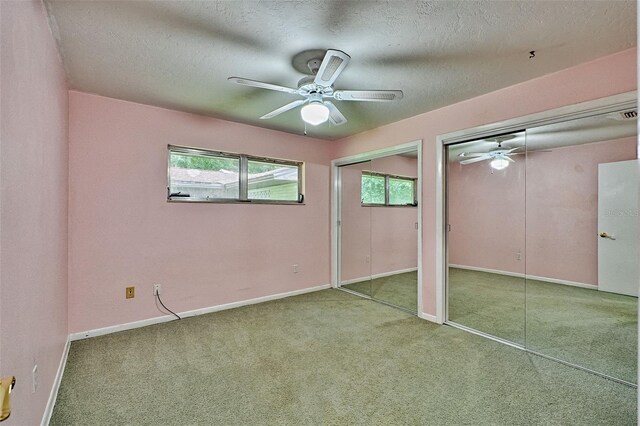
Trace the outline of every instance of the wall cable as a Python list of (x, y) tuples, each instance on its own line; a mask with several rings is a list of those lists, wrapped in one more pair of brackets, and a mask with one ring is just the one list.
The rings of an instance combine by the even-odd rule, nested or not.
[(179, 320), (183, 319), (177, 314), (166, 306), (162, 301), (159, 293), (156, 293), (156, 297), (157, 299), (165, 310), (169, 311), (172, 314)]

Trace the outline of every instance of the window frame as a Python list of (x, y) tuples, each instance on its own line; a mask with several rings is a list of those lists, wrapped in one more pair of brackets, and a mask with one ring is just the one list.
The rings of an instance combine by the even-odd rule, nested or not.
[[(272, 158), (236, 153), (175, 145), (169, 144), (167, 147), (167, 202), (190, 203), (218, 203), (227, 204), (231, 203), (242, 204), (269, 204), (292, 205), (304, 205), (304, 162), (298, 161)], [(238, 184), (238, 198), (212, 198), (190, 197), (171, 197), (171, 153), (184, 154), (189, 154), (207, 157), (217, 157), (239, 159)], [(249, 161), (253, 161), (297, 167), (298, 173), (298, 200), (282, 200), (252, 199), (248, 197), (249, 184), (248, 179), (248, 165)]]
[[(361, 176), (361, 207), (418, 207), (417, 194), (417, 177), (412, 177), (392, 174), (388, 174), (371, 171), (362, 171)], [(362, 179), (364, 175), (371, 176), (375, 176), (384, 177), (385, 181), (384, 185), (385, 197), (384, 203), (366, 203), (362, 202)], [(407, 204), (390, 204), (390, 187), (389, 183), (390, 179), (403, 180), (412, 182), (413, 192), (413, 203)]]

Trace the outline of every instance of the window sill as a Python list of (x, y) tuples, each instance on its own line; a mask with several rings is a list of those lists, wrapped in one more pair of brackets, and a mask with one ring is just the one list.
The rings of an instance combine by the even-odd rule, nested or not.
[(395, 205), (375, 204), (370, 204), (362, 203), (361, 206), (364, 207), (383, 207), (402, 208), (412, 208), (410, 207), (416, 208), (418, 207), (416, 203), (416, 205), (411, 204), (403, 205)]
[(167, 203), (194, 203), (217, 204), (259, 204), (282, 205), (305, 205), (305, 203), (300, 203), (296, 201), (287, 201), (265, 200), (252, 200), (224, 199), (218, 199), (212, 200), (192, 198), (186, 198), (167, 199)]

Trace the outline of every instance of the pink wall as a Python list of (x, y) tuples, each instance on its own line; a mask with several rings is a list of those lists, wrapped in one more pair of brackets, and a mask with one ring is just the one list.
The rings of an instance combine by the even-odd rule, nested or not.
[[(67, 275), (68, 125), (68, 95), (65, 76), (47, 20), (43, 4), (39, 1), (4, 2), (0, 3), (0, 19), (2, 55), (1, 72), (0, 198), (0, 376), (16, 375), (17, 384), (12, 395), (13, 412), (6, 425), (31, 425), (40, 424), (67, 338)], [(31, 379), (33, 365), (38, 364), (39, 388), (32, 394)]]
[(587, 63), (532, 80), (437, 110), (423, 114), (347, 138), (335, 141), (333, 145), (333, 157), (338, 158), (419, 139), (423, 140), (423, 270), (424, 276), (423, 300), (424, 312), (434, 315), (436, 310), (435, 292), (436, 264), (436, 173), (438, 165), (436, 159), (436, 139), (437, 135), (535, 113), (585, 101), (636, 90), (636, 49), (633, 48)]
[[(598, 164), (636, 158), (636, 137), (558, 148), (550, 152), (529, 152), (526, 161), (519, 161), (500, 171), (492, 172), (486, 161), (463, 166), (456, 162), (449, 165), (449, 221), (452, 226), (449, 236), (449, 260), (451, 264), (478, 267), (518, 273), (525, 273), (529, 275), (597, 285), (597, 212)], [(522, 253), (521, 260), (517, 260), (517, 252)]]
[[(172, 309), (179, 312), (316, 286), (330, 283), (329, 256), (329, 142), (220, 120), (71, 91), (70, 96), (70, 194), (69, 325), (71, 333), (161, 316), (154, 302), (151, 286), (155, 283), (162, 283), (163, 301)], [(170, 203), (166, 202), (167, 144), (173, 144), (305, 161), (305, 205), (212, 204)], [(136, 286), (137, 294), (134, 299), (125, 300), (125, 286)], [(292, 264), (299, 264), (299, 274), (292, 273)]]
[(636, 159), (637, 137), (630, 137), (616, 140), (555, 149), (547, 153), (535, 153), (527, 156), (526, 172), (527, 178), (526, 239), (526, 269), (528, 275), (547, 277), (595, 285), (598, 284), (597, 258), (598, 230), (597, 226), (598, 194), (598, 164)]
[[(343, 192), (341, 240), (341, 280), (350, 280), (417, 267), (417, 231), (414, 226), (417, 221), (417, 207), (362, 207), (361, 202), (361, 172), (365, 170), (411, 177), (417, 177), (417, 159), (399, 156), (390, 156), (368, 162), (342, 167), (342, 184)], [(366, 260), (370, 255), (370, 263)]]

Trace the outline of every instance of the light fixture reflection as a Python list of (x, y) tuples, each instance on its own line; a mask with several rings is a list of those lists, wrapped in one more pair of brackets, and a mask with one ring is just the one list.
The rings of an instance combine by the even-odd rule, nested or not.
[(504, 158), (495, 158), (490, 162), (490, 166), (494, 169), (497, 170), (502, 170), (509, 166), (509, 161)]
[(324, 104), (319, 101), (314, 101), (304, 106), (301, 110), (301, 116), (304, 121), (309, 124), (314, 125), (318, 125), (327, 121), (329, 117), (329, 110)]

